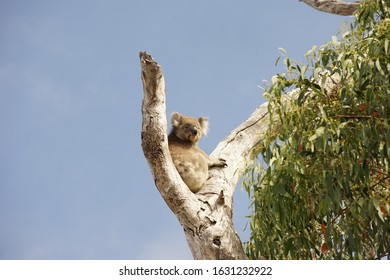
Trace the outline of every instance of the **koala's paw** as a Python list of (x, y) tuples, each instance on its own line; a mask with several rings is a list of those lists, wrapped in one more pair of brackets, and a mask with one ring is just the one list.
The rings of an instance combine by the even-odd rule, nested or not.
[(220, 158), (216, 160), (215, 160), (211, 167), (219, 167), (224, 168), (228, 166), (225, 159)]
[(219, 163), (220, 161), (221, 167), (223, 167), (224, 168), (228, 166), (225, 159), (219, 158)]

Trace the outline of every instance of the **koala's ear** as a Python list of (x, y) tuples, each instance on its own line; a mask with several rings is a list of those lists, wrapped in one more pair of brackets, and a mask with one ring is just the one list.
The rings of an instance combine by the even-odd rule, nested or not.
[(202, 132), (205, 135), (207, 135), (209, 123), (208, 120), (208, 118), (204, 117), (200, 117), (198, 120), (200, 124)]
[(175, 112), (173, 114), (172, 112), (171, 119), (171, 123), (172, 127), (176, 127), (180, 124), (182, 117), (182, 115), (178, 114), (180, 113)]

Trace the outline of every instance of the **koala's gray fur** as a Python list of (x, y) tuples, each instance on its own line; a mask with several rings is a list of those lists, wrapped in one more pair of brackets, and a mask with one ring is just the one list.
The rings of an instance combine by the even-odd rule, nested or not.
[(199, 148), (197, 143), (202, 137), (202, 136), (207, 134), (208, 126), (208, 119), (204, 117), (197, 118), (198, 119), (182, 115), (178, 113), (173, 113), (171, 119), (172, 130), (168, 137), (169, 150), (175, 166), (183, 180), (192, 192), (197, 193), (208, 178), (208, 170), (212, 167), (226, 167), (227, 165), (225, 159), (212, 160), (203, 150)]

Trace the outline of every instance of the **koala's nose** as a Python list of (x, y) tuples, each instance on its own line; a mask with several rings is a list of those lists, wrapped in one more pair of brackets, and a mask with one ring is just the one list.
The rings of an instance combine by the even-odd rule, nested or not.
[(194, 134), (192, 135), (197, 135), (198, 133), (197, 129), (194, 128), (192, 132)]

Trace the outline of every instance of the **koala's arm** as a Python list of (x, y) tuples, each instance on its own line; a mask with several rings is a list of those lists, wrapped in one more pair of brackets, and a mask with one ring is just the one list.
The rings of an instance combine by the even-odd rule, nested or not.
[(209, 169), (215, 167), (220, 167), (222, 168), (227, 167), (227, 164), (225, 159), (220, 158), (216, 159), (214, 158), (210, 158), (203, 150), (198, 147), (196, 147), (197, 151), (201, 154), (203, 155), (203, 157), (206, 161)]

